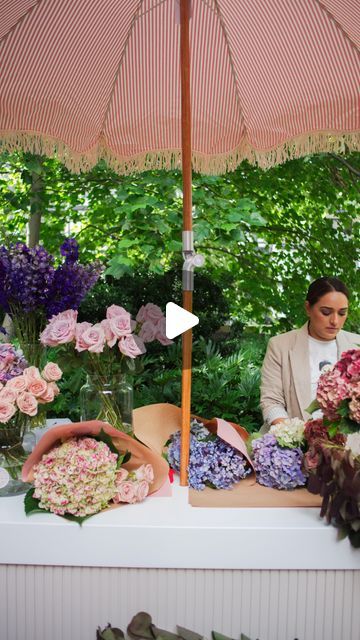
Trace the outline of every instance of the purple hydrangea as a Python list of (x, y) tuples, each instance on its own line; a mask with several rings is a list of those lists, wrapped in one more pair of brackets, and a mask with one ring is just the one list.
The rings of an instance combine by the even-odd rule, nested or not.
[(286, 448), (279, 445), (274, 435), (268, 433), (252, 441), (254, 467), (257, 475), (257, 482), (265, 486), (280, 489), (292, 489), (306, 484), (306, 478), (301, 469), (303, 457), (303, 453), (299, 447), (295, 448)]
[(85, 296), (97, 280), (102, 270), (100, 263), (96, 262), (89, 265), (78, 264), (78, 245), (75, 239), (69, 238), (60, 246), (60, 251), (65, 260), (56, 270), (53, 265), (54, 259), (43, 247), (37, 246), (31, 249), (24, 244), (18, 243), (8, 248), (0, 246), (0, 306), (9, 313), (29, 313), (34, 311), (44, 313), (48, 319), (58, 313), (67, 309), (77, 309)]
[[(245, 458), (234, 448), (216, 436), (212, 434), (200, 423), (193, 421), (191, 425), (190, 440), (190, 456), (188, 472), (189, 476), (189, 486), (198, 490), (203, 490), (207, 485), (217, 489), (228, 489), (252, 472)], [(179, 431), (172, 435), (168, 451), (168, 460), (171, 467), (177, 471), (180, 471), (180, 449), (181, 433)]]

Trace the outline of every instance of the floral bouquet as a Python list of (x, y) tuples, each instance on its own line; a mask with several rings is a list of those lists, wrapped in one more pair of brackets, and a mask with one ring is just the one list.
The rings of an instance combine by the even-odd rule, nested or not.
[(101, 265), (96, 262), (86, 266), (78, 263), (78, 245), (75, 239), (69, 238), (61, 245), (60, 250), (63, 260), (62, 264), (55, 269), (54, 264), (54, 258), (41, 246), (30, 248), (21, 242), (9, 247), (0, 246), (0, 306), (11, 316), (16, 336), (27, 360), (40, 367), (42, 348), (38, 340), (39, 333), (43, 330), (46, 323), (46, 319), (68, 308), (77, 309), (86, 294), (96, 282), (102, 270)]
[(307, 479), (302, 469), (303, 457), (302, 447), (304, 443), (304, 422), (296, 418), (288, 419), (271, 426), (270, 431), (262, 436), (257, 434), (251, 439), (252, 456), (257, 482), (267, 487), (289, 490), (306, 485)]
[(305, 468), (309, 475), (308, 489), (311, 493), (320, 494), (323, 498), (320, 515), (326, 518), (327, 522), (332, 524), (339, 529), (339, 538), (347, 536), (354, 547), (360, 548), (360, 433), (353, 433), (346, 435), (339, 433), (330, 438), (327, 429), (322, 420), (316, 420), (308, 422), (305, 428), (305, 435), (309, 448), (304, 458)]
[(168, 465), (160, 455), (105, 423), (96, 421), (82, 423), (61, 425), (50, 430), (44, 435), (24, 465), (22, 473), (23, 480), (34, 484), (25, 497), (25, 510), (27, 514), (42, 511), (49, 511), (53, 513), (81, 523), (85, 519), (105, 509), (118, 506), (124, 503), (132, 504), (144, 500), (148, 494), (157, 491), (167, 479)]
[[(189, 486), (197, 490), (203, 490), (206, 486), (215, 489), (231, 489), (233, 485), (250, 474), (252, 470), (246, 458), (236, 449), (206, 428), (203, 423), (192, 419), (190, 433), (190, 453), (188, 473)], [(181, 432), (178, 431), (172, 435), (167, 443), (167, 457), (170, 467), (179, 472), (180, 468), (180, 456)]]
[(52, 317), (39, 338), (44, 346), (58, 347), (60, 357), (65, 357), (72, 366), (83, 366), (88, 375), (89, 394), (83, 387), (82, 420), (95, 418), (104, 420), (121, 430), (132, 433), (131, 414), (126, 408), (126, 385), (120, 375), (125, 371), (131, 369), (129, 365), (139, 356), (146, 352), (145, 344), (157, 339), (164, 345), (173, 343), (165, 336), (165, 318), (160, 308), (150, 302), (140, 308), (135, 321), (124, 308), (113, 304), (107, 310), (105, 319), (93, 325), (88, 322), (77, 323), (77, 312), (69, 309)]
[(3, 384), (15, 377), (23, 374), (24, 369), (28, 366), (21, 350), (17, 350), (11, 343), (2, 343), (0, 346), (0, 383)]
[(340, 359), (335, 365), (320, 376), (317, 388), (316, 400), (310, 406), (308, 410), (311, 413), (320, 408), (324, 417), (324, 424), (328, 427), (330, 435), (338, 432), (349, 433), (360, 430), (360, 349), (353, 349), (343, 353)]
[[(26, 452), (23, 446), (24, 437), (27, 431), (32, 425), (32, 420), (37, 414), (42, 405), (52, 402), (59, 391), (56, 383), (63, 375), (57, 364), (49, 362), (41, 372), (35, 366), (25, 367), (20, 375), (9, 378), (4, 384), (0, 382), (0, 465), (4, 478), (8, 481), (0, 487), (4, 490), (6, 495), (10, 495), (12, 490), (16, 493), (21, 492), (21, 484), (17, 482), (20, 469), (26, 456)], [(16, 482), (11, 484), (10, 477)]]

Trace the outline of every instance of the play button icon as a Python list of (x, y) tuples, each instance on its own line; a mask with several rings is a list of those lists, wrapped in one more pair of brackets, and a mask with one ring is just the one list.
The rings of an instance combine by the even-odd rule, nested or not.
[(166, 304), (166, 336), (168, 339), (172, 339), (180, 335), (193, 327), (199, 323), (199, 318), (176, 304), (171, 302)]

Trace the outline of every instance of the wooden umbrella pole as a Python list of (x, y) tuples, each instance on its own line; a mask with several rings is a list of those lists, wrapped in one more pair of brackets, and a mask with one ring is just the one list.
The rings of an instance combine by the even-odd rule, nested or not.
[[(190, 0), (180, 0), (181, 35), (180, 48), (181, 83), (181, 116), (182, 138), (182, 165), (183, 187), (183, 231), (192, 231), (192, 179), (191, 156), (191, 113), (190, 90), (190, 49), (189, 34)], [(192, 351), (192, 329), (183, 334), (182, 341), (182, 409), (181, 442), (180, 483), (184, 487), (188, 484), (187, 470), (189, 458), (190, 440), (191, 381)], [(192, 291), (183, 290), (183, 306), (187, 311), (192, 312)]]

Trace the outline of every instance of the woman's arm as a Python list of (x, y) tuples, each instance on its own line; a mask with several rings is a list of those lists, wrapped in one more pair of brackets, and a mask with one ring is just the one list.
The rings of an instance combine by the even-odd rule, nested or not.
[(289, 417), (286, 410), (286, 406), (282, 378), (281, 350), (276, 339), (271, 338), (268, 345), (262, 368), (260, 405), (263, 413), (264, 422), (268, 424), (275, 424)]

